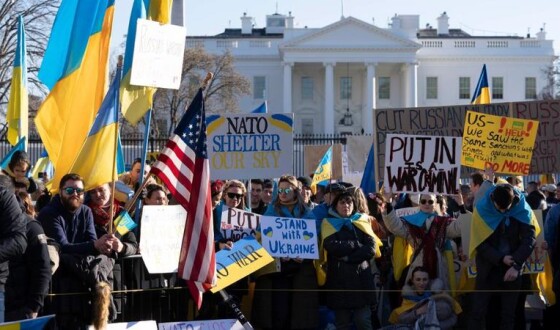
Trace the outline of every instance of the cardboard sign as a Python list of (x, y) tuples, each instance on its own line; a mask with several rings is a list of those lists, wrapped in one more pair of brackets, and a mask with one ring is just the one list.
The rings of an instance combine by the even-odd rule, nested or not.
[(247, 237), (256, 237), (256, 230), (259, 224), (261, 215), (245, 211), (238, 209), (225, 207), (222, 212), (221, 219), (221, 225), (220, 230), (224, 238), (234, 242)]
[[(331, 145), (305, 145), (303, 149), (304, 161), (304, 172), (306, 175), (310, 175), (314, 173), (328, 149)], [(338, 180), (342, 178), (343, 174), (342, 155), (342, 151), (343, 147), (342, 144), (333, 144), (332, 147), (332, 156), (331, 160), (332, 164), (332, 179)]]
[[(385, 163), (385, 150), (386, 136), (391, 133), (406, 134), (462, 137), (465, 125), (466, 112), (470, 110), (483, 114), (488, 114), (505, 117), (535, 120), (539, 122), (536, 140), (534, 144), (529, 174), (560, 173), (560, 154), (557, 149), (560, 144), (560, 100), (547, 100), (543, 101), (499, 103), (480, 105), (463, 105), (430, 107), (408, 108), (375, 109), (376, 140), (378, 144), (376, 164), (381, 174)], [(463, 166), (461, 176), (468, 177), (470, 173), (476, 171), (472, 168)]]
[(387, 134), (386, 149), (386, 164), (383, 171), (384, 175), (384, 185), (386, 189), (395, 192), (435, 193), (442, 194), (456, 194), (459, 187), (460, 172), (461, 138), (440, 136), (430, 136)]
[(191, 321), (159, 323), (159, 330), (231, 330), (243, 330), (244, 328), (238, 320), (232, 319), (221, 319), (219, 320)]
[(242, 179), (279, 177), (284, 174), (293, 172), (293, 114), (238, 114), (234, 115), (215, 115), (207, 117), (208, 152), (212, 179)]
[(318, 259), (318, 241), (316, 224), (316, 220), (312, 219), (305, 219), (285, 218), (269, 216), (263, 216), (261, 219), (262, 242), (265, 249), (274, 257), (282, 257), (308, 259)]
[(145, 205), (142, 209), (140, 250), (142, 258), (149, 273), (169, 273), (176, 272), (178, 268), (179, 258), (187, 212), (181, 205)]
[(185, 31), (183, 27), (167, 24), (162, 26), (159, 22), (141, 19), (138, 19), (135, 39), (134, 54), (131, 70), (131, 76), (130, 81), (132, 85), (155, 87), (170, 89), (179, 89), (181, 81), (182, 70), (185, 45)]
[(482, 169), (491, 166), (496, 173), (529, 175), (532, 152), (537, 133), (538, 125), (537, 121), (503, 117), (477, 113), (472, 111), (467, 111), (463, 136), (463, 142), (461, 164), (467, 166)]
[(234, 243), (231, 250), (224, 249), (216, 253), (216, 265), (217, 285), (211, 289), (211, 292), (218, 292), (242, 278), (254, 272), (270, 263), (274, 260), (260, 244), (253, 237), (248, 237)]

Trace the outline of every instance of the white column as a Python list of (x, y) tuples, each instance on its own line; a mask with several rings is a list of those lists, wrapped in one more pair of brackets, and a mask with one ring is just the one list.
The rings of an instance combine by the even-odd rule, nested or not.
[(284, 62), (284, 70), (283, 93), (283, 113), (292, 113), (292, 71), (293, 63), (289, 62)]
[(329, 134), (334, 134), (334, 63), (324, 63), (325, 69), (325, 102), (324, 125), (324, 133)]
[(366, 63), (367, 70), (366, 75), (365, 87), (366, 89), (365, 93), (366, 97), (362, 111), (362, 128), (364, 129), (364, 133), (369, 134), (373, 134), (373, 112), (376, 107), (377, 90), (376, 73), (376, 63)]
[(417, 88), (417, 63), (408, 63), (406, 65), (407, 87), (407, 102), (406, 107), (418, 107)]

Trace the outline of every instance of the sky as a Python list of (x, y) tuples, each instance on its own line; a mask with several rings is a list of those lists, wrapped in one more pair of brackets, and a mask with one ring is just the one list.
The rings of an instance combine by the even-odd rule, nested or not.
[[(544, 26), (547, 33), (547, 39), (555, 40), (554, 45), (556, 54), (560, 54), (560, 1), (548, 0), (472, 0), (468, 1), (446, 0), (272, 0), (185, 0), (185, 18), (188, 36), (211, 36), (223, 32), (225, 28), (241, 28), (241, 17), (245, 13), (254, 19), (255, 27), (260, 28), (265, 27), (265, 16), (275, 13), (286, 14), (291, 11), (296, 28), (320, 28), (335, 22), (343, 16), (351, 16), (385, 29), (395, 14), (406, 15), (420, 15), (420, 28), (429, 23), (432, 27), (437, 28), (437, 18), (445, 11), (449, 17), (450, 28), (460, 28), (472, 35), (483, 36), (525, 36), (529, 31), (532, 37)], [(112, 48), (126, 32), (132, 0), (116, 0), (116, 10), (113, 34), (116, 38)]]

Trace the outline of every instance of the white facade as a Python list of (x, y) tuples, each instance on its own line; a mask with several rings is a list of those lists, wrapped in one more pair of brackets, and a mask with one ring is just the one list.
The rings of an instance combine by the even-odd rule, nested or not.
[(267, 16), (267, 28), (254, 29), (248, 24), (252, 18), (245, 15), (241, 18), (243, 29), (226, 29), (224, 33), (211, 37), (187, 36), (187, 47), (204, 47), (208, 53), (221, 53), (228, 49), (236, 59), (236, 70), (247, 77), (253, 85), (253, 94), (239, 100), (239, 108), (248, 113), (266, 99), (270, 113), (294, 113), (294, 126), (296, 133), (372, 133), (374, 108), (388, 108), (469, 104), (483, 65), (487, 65), (488, 79), (493, 102), (524, 101), (534, 99), (547, 84), (543, 70), (552, 66), (555, 59), (552, 40), (545, 40), (545, 32), (541, 31), (536, 38), (508, 37), (483, 37), (471, 36), (460, 30), (449, 28), (448, 17), (444, 12), (438, 19), (438, 28), (419, 29), (419, 15), (395, 15), (390, 28), (381, 28), (349, 16), (322, 28), (293, 28), (293, 17), (276, 14)]

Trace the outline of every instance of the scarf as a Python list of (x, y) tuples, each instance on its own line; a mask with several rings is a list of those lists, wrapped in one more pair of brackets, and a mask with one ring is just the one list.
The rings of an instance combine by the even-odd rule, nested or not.
[(95, 224), (104, 227), (117, 215), (119, 210), (121, 207), (117, 201), (113, 200), (113, 217), (108, 214), (110, 207), (102, 207), (89, 202), (88, 206), (91, 208), (93, 215)]

